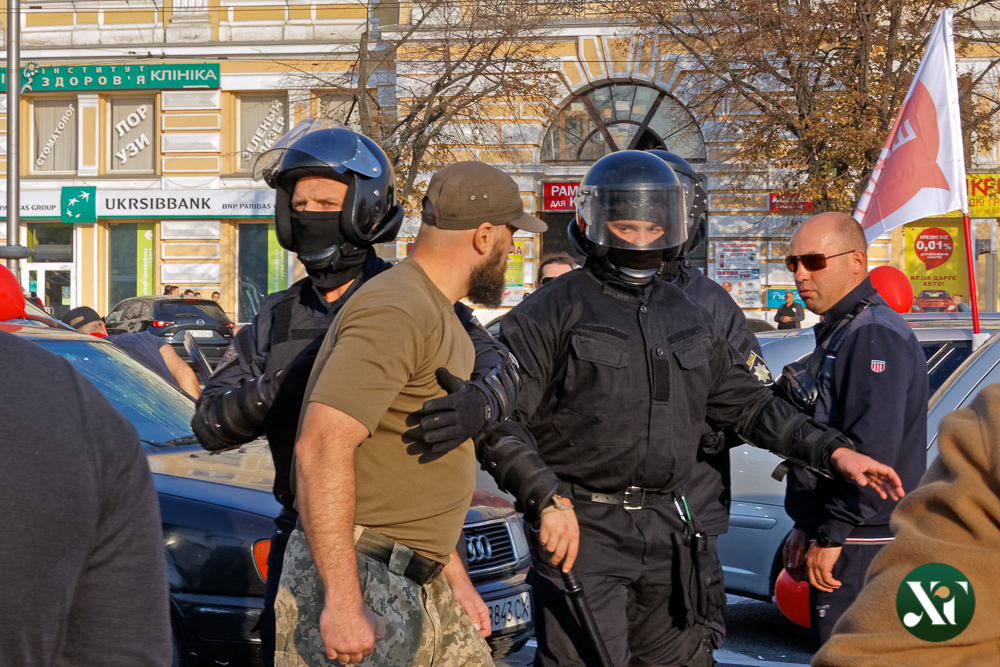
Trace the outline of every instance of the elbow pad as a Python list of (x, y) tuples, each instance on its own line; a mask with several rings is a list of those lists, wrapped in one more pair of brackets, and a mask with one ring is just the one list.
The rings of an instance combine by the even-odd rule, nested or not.
[(476, 453), (482, 467), (494, 477), (500, 489), (512, 494), (517, 501), (518, 509), (524, 512), (526, 520), (535, 525), (540, 518), (540, 511), (550, 503), (553, 495), (557, 493), (559, 480), (545, 463), (538, 452), (529, 433), (519, 425), (507, 422), (500, 427), (486, 434), (476, 442)]
[(804, 466), (821, 475), (833, 478), (836, 472), (831, 466), (830, 460), (833, 452), (838, 448), (845, 447), (852, 450), (856, 449), (852, 441), (837, 430), (800, 414), (791, 420), (780, 436), (777, 445), (772, 451), (786, 459)]
[(197, 402), (196, 411), (191, 423), (193, 431), (205, 449), (211, 451), (223, 451), (237, 447), (256, 438), (263, 431), (263, 425), (279, 387), (279, 374), (265, 374), (213, 398), (203, 398)]
[(489, 370), (483, 374), (476, 372), (468, 383), (475, 387), (485, 395), (487, 403), (486, 427), (508, 419), (513, 411), (522, 382), (518, 361), (509, 351), (502, 362), (495, 368)]

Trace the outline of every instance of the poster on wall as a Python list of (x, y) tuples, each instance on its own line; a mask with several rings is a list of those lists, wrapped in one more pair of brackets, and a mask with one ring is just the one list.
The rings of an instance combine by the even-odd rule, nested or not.
[(760, 279), (761, 257), (761, 243), (733, 241), (733, 242), (716, 242), (716, 260), (712, 267), (711, 277), (727, 291), (741, 308), (753, 308), (761, 306), (761, 284)]
[(144, 296), (153, 295), (154, 277), (154, 254), (153, 250), (154, 230), (154, 223), (138, 223), (136, 227), (136, 296)]
[(271, 294), (288, 288), (288, 251), (280, 246), (277, 239), (274, 225), (270, 223), (268, 227), (267, 242), (267, 256), (268, 266), (267, 273), (268, 281), (267, 294)]
[(967, 282), (965, 274), (965, 253), (964, 234), (960, 221), (955, 224), (941, 224), (923, 223), (906, 225), (904, 229), (905, 241), (905, 271), (913, 288), (916, 306), (925, 312), (939, 312), (948, 310), (951, 306), (950, 299), (955, 294), (967, 294)]
[(526, 239), (514, 239), (515, 250), (508, 254), (505, 276), (505, 289), (501, 306), (515, 306), (523, 300), (525, 294), (524, 259)]

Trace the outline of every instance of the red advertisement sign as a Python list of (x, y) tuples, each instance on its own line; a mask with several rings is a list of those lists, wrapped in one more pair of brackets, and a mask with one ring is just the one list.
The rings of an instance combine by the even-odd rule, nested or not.
[(809, 200), (801, 200), (792, 195), (773, 192), (769, 196), (769, 210), (773, 212), (801, 211), (806, 212), (813, 212), (813, 202)]
[(953, 253), (953, 239), (947, 231), (939, 228), (928, 228), (920, 232), (917, 236), (914, 243), (914, 251), (916, 255), (925, 265), (927, 270), (932, 270), (948, 261)]
[(579, 182), (547, 182), (543, 184), (543, 211), (571, 211), (575, 209), (576, 198)]

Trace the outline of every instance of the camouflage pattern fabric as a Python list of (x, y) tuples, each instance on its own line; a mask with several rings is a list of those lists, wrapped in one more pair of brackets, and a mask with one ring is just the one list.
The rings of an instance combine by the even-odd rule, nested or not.
[[(388, 566), (361, 554), (357, 554), (358, 573), (364, 601), (379, 619), (385, 629), (385, 638), (375, 644), (374, 653), (363, 661), (364, 667), (493, 667), (490, 649), (451, 592), (444, 576), (439, 576), (424, 586), (389, 571)], [(341, 667), (340, 663), (327, 657), (319, 629), (319, 619), (324, 599), (324, 587), (312, 561), (305, 535), (296, 529), (289, 538), (275, 606), (277, 625), (275, 667)]]

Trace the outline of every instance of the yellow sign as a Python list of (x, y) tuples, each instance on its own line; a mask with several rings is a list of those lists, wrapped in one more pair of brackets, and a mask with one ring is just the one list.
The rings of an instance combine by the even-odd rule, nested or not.
[(525, 292), (524, 287), (524, 256), (526, 239), (514, 239), (515, 249), (508, 256), (505, 275), (505, 289), (502, 306), (514, 306), (523, 300)]
[(961, 224), (912, 223), (904, 226), (905, 244), (905, 270), (913, 288), (916, 305), (926, 312), (939, 312), (951, 308), (950, 297), (958, 294), (967, 295), (967, 282), (965, 274), (965, 255), (964, 232)]
[[(985, 173), (983, 174), (967, 174), (967, 189), (970, 218), (1000, 218), (1000, 173)], [(962, 217), (961, 211), (954, 211), (949, 213), (930, 217), (934, 219)]]

